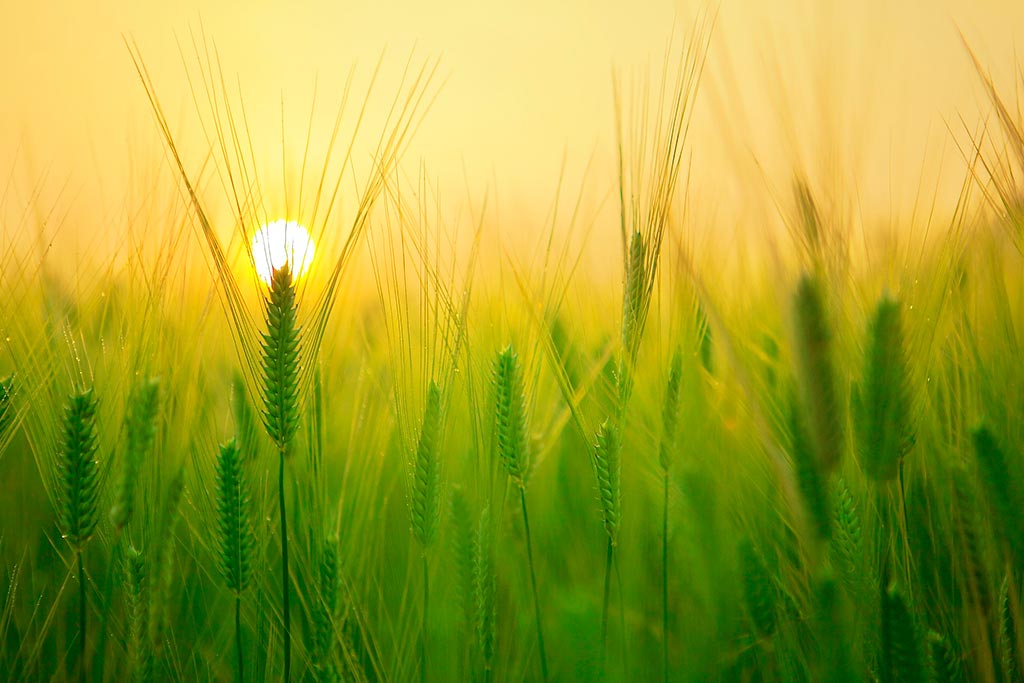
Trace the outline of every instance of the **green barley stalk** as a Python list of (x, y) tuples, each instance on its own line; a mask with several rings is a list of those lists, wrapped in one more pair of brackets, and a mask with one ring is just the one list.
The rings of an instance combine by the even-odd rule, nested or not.
[(79, 587), (79, 621), (80, 681), (86, 681), (86, 619), (87, 605), (83, 553), (85, 546), (94, 533), (98, 522), (99, 468), (94, 458), (97, 448), (97, 441), (95, 420), (97, 403), (92, 388), (71, 396), (65, 408), (60, 454), (57, 461), (58, 477), (61, 488), (59, 519), (62, 534), (75, 552)]
[(856, 401), (861, 446), (860, 451), (862, 468), (869, 477), (878, 482), (892, 481), (898, 475), (901, 462), (914, 440), (913, 432), (910, 424), (907, 361), (904, 346), (900, 303), (884, 294), (877, 306), (869, 331), (867, 353), (861, 392)]
[(134, 511), (136, 486), (143, 461), (151, 448), (156, 434), (157, 418), (159, 403), (159, 380), (149, 378), (135, 389), (131, 397), (125, 422), (126, 443), (124, 459), (115, 493), (115, 501), (110, 512), (110, 519), (119, 532), (130, 522)]
[(242, 594), (248, 586), (251, 574), (251, 556), (255, 542), (249, 510), (249, 496), (238, 446), (233, 439), (220, 447), (216, 468), (216, 494), (220, 551), (218, 558), (221, 572), (229, 590), (233, 593), (235, 601), (235, 634), (238, 681), (244, 680), (244, 671), (241, 626), (241, 604)]
[(526, 497), (526, 478), (529, 467), (525, 396), (518, 356), (510, 345), (497, 355), (494, 363), (493, 380), (496, 400), (495, 421), (495, 431), (500, 458), (510, 479), (519, 489), (532, 591), (533, 595), (539, 653), (543, 680), (548, 681), (548, 670), (539, 596), (534, 561)]
[(301, 332), (297, 322), (296, 293), (288, 263), (272, 273), (269, 296), (265, 303), (267, 331), (263, 335), (263, 373), (264, 425), (279, 454), (279, 502), (282, 560), (282, 604), (284, 660), (283, 679), (286, 683), (290, 678), (291, 651), (287, 511), (285, 493), (285, 462), (298, 427), (300, 418), (299, 393), (299, 364)]
[(421, 549), (423, 581), (423, 608), (420, 641), (420, 678), (425, 681), (427, 674), (427, 622), (429, 602), (429, 580), (428, 551), (436, 538), (441, 501), (440, 476), (440, 444), (442, 428), (442, 393), (437, 383), (432, 379), (428, 387), (422, 423), (413, 465), (411, 500), (412, 532)]
[(800, 280), (794, 300), (796, 349), (795, 358), (803, 408), (807, 417), (808, 434), (814, 455), (822, 472), (826, 474), (836, 469), (841, 459), (843, 440), (842, 417), (833, 358), (833, 343), (822, 286), (818, 278), (805, 274)]
[(662, 431), (659, 449), (659, 461), (662, 471), (663, 494), (662, 509), (662, 611), (662, 653), (664, 678), (667, 683), (669, 675), (668, 630), (669, 607), (668, 602), (668, 531), (670, 470), (672, 462), (672, 456), (676, 443), (679, 413), (679, 403), (682, 380), (682, 355), (677, 347), (672, 356), (662, 409)]

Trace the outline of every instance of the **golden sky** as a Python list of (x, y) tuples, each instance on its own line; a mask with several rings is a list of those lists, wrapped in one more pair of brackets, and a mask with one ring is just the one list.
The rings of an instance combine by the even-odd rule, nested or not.
[[(590, 182), (597, 195), (613, 185), (611, 69), (633, 74), (659, 62), (674, 30), (677, 44), (706, 4), (660, 0), (516, 0), (247, 2), (143, 2), (129, 0), (0, 2), (0, 170), (6, 179), (8, 212), (39, 188), (44, 202), (67, 202), (80, 222), (115, 215), (146, 166), (165, 163), (155, 125), (123, 38), (134, 40), (150, 70), (172, 126), (181, 132), (186, 154), (195, 168), (204, 153), (185, 70), (197, 67), (190, 36), (205, 36), (217, 46), (225, 77), (240, 84), (261, 160), (280, 152), (282, 107), (287, 121), (285, 139), (302, 141), (317, 79), (319, 120), (330, 124), (346, 72), (357, 62), (362, 86), (383, 49), (388, 50), (376, 92), (382, 107), (393, 96), (406, 59), (440, 59), (437, 98), (411, 146), (407, 161), (423, 164), (450, 197), (465, 197), (466, 176), (471, 194), (493, 182), (507, 211), (545, 214), (565, 157), (570, 188), (593, 153), (596, 161)], [(947, 126), (959, 137), (989, 111), (957, 32), (961, 30), (1000, 84), (1012, 85), (1015, 51), (1024, 37), (1024, 3), (1011, 0), (917, 0), (818, 2), (810, 0), (721, 0), (691, 137), (693, 177), (709, 214), (744, 216), (743, 199), (755, 187), (787, 188), (795, 165), (817, 182), (838, 178), (869, 214), (903, 214), (922, 186), (958, 188), (964, 167)]]

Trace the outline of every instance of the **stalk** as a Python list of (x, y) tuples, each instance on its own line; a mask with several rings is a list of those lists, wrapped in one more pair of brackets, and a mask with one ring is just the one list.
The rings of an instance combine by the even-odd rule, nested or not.
[(97, 508), (99, 475), (98, 466), (94, 458), (97, 448), (97, 441), (95, 425), (96, 400), (91, 389), (72, 396), (66, 407), (61, 444), (62, 448), (57, 464), (57, 472), (61, 487), (61, 506), (59, 510), (59, 518), (62, 534), (75, 552), (79, 587), (79, 616), (80, 680), (86, 682), (87, 608), (87, 590), (83, 556), (84, 547), (94, 533), (98, 520)]
[(284, 646), (283, 655), (284, 659), (283, 680), (287, 683), (290, 679), (290, 665), (291, 643), (290, 620), (289, 575), (289, 568), (287, 512), (285, 492), (285, 458), (282, 452), (279, 462), (279, 485), (278, 489), (279, 499), (282, 564), (282, 610), (284, 629)]
[(548, 669), (539, 597), (525, 494), (527, 477), (529, 470), (526, 406), (522, 375), (517, 355), (511, 345), (499, 353), (494, 363), (493, 378), (495, 393), (495, 430), (499, 455), (509, 477), (519, 489), (524, 526), (532, 593), (534, 601), (537, 636), (543, 680), (548, 681)]
[(280, 460), (278, 490), (281, 538), (282, 566), (282, 597), (283, 641), (283, 679), (286, 683), (290, 680), (291, 646), (287, 512), (285, 492), (285, 460), (299, 423), (299, 379), (300, 329), (297, 323), (296, 293), (288, 263), (272, 273), (269, 297), (266, 302), (267, 331), (263, 338), (263, 396), (265, 404), (263, 418), (265, 429), (277, 448)]
[(531, 583), (534, 601), (537, 634), (543, 680), (548, 681), (548, 669), (542, 623), (538, 588), (533, 558), (532, 543), (525, 496), (525, 489), (520, 488), (522, 512), (523, 516)]

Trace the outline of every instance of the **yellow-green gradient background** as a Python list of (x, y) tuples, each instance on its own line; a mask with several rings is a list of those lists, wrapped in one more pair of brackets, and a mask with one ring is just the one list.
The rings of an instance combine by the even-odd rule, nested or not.
[[(420, 161), (440, 188), (446, 204), (453, 207), (492, 188), (503, 218), (527, 229), (543, 222), (561, 175), (568, 195), (576, 195), (591, 157), (594, 161), (585, 183), (594, 207), (615, 187), (612, 68), (628, 78), (660, 63), (673, 32), (679, 45), (704, 5), (655, 0), (637, 2), (525, 0), (499, 3), (476, 0), (353, 2), (6, 2), (0, 10), (0, 166), (7, 233), (25, 223), (26, 211), (49, 218), (55, 248), (99, 250), (116, 238), (133, 201), (153, 187), (173, 187), (160, 139), (123, 39), (136, 41), (191, 169), (198, 169), (206, 151), (185, 70), (197, 68), (192, 36), (215, 43), (229, 87), (241, 85), (265, 187), (281, 176), (282, 109), (286, 153), (294, 163), (305, 136), (315, 79), (319, 84), (317, 128), (331, 124), (340, 86), (351, 64), (358, 63), (357, 100), (381, 51), (388, 50), (376, 91), (380, 108), (393, 98), (405, 61), (439, 58), (438, 95), (405, 160), (415, 170)], [(800, 171), (822, 192), (866, 224), (912, 224), (937, 195), (940, 217), (956, 202), (966, 167), (958, 148), (991, 112), (959, 35), (961, 31), (1000, 86), (1012, 88), (1016, 50), (1024, 36), (1024, 3), (1007, 0), (912, 0), (847, 2), (725, 0), (711, 8), (718, 16), (690, 137), (692, 206), (709, 232), (757, 228)], [(373, 149), (369, 136), (356, 151), (367, 156)]]

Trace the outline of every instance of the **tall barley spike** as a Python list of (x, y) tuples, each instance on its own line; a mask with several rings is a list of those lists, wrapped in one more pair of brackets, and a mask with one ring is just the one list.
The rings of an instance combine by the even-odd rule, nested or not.
[(623, 305), (622, 332), (622, 344), (630, 359), (634, 358), (639, 344), (639, 338), (644, 310), (644, 298), (646, 294), (646, 247), (643, 234), (639, 231), (635, 231), (632, 235), (629, 244), (629, 251), (626, 263)]
[(475, 529), (473, 528), (469, 503), (461, 487), (455, 487), (452, 492), (450, 506), (452, 557), (455, 570), (454, 580), (456, 596), (461, 608), (462, 618), (466, 625), (473, 624), (475, 553)]
[(287, 455), (299, 423), (299, 361), (301, 338), (301, 331), (297, 322), (296, 293), (288, 263), (273, 272), (269, 296), (266, 302), (266, 318), (267, 330), (263, 336), (263, 383), (262, 387), (264, 402), (263, 421), (268, 434), (282, 456)]
[(152, 679), (152, 653), (148, 641), (148, 624), (149, 608), (148, 583), (143, 554), (134, 547), (129, 546), (125, 559), (126, 595), (129, 639), (128, 644), (128, 654), (132, 680), (141, 683)]
[(98, 523), (99, 467), (94, 457), (97, 449), (97, 439), (95, 422), (97, 403), (91, 388), (71, 396), (65, 408), (60, 454), (57, 460), (57, 468), (61, 491), (60, 506), (58, 514), (62, 534), (74, 550), (77, 567), (79, 591), (78, 635), (79, 647), (79, 678), (84, 683), (87, 677), (86, 658), (87, 631), (86, 626), (87, 615), (86, 584), (83, 556), (84, 547), (93, 534)]
[(816, 277), (805, 274), (800, 280), (795, 297), (795, 333), (796, 345), (795, 360), (802, 393), (803, 404), (808, 420), (808, 429), (813, 451), (825, 473), (833, 471), (840, 464), (843, 441), (842, 418), (834, 368), (832, 334), (828, 319), (824, 295), (821, 284)]
[(762, 637), (768, 638), (774, 633), (776, 625), (776, 588), (761, 557), (748, 538), (744, 538), (739, 545), (739, 554), (743, 593), (747, 611), (758, 634)]
[(620, 485), (621, 467), (620, 452), (621, 446), (617, 427), (609, 420), (605, 420), (598, 430), (594, 455), (594, 465), (604, 527), (612, 546), (616, 545), (621, 513), (621, 496)]
[(135, 389), (130, 400), (125, 422), (126, 442), (123, 462), (117, 486), (115, 490), (115, 501), (110, 512), (111, 521), (118, 530), (123, 529), (130, 521), (134, 512), (136, 487), (143, 460), (150, 450), (155, 437), (159, 404), (159, 380), (149, 378)]
[(863, 680), (850, 647), (850, 635), (849, 618), (837, 582), (830, 576), (826, 575), (817, 580), (814, 587), (815, 593), (816, 631), (819, 636), (817, 676), (815, 679), (825, 683), (858, 683)]
[(434, 542), (437, 533), (440, 499), (440, 468), (439, 453), (441, 434), (442, 410), (442, 399), (441, 390), (435, 381), (431, 381), (428, 388), (422, 423), (413, 466), (413, 476), (411, 498), (411, 511), (413, 535), (424, 551)]
[(279, 454), (278, 498), (281, 533), (282, 581), (283, 657), (284, 661), (283, 680), (287, 683), (290, 679), (291, 648), (290, 609), (290, 583), (286, 500), (285, 495), (285, 459), (289, 454), (300, 420), (299, 393), (299, 364), (301, 333), (297, 320), (296, 292), (288, 262), (272, 272), (269, 296), (265, 304), (267, 331), (263, 334), (262, 357), (264, 411), (262, 416), (265, 428)]
[(978, 532), (980, 528), (977, 515), (977, 505), (973, 483), (965, 467), (959, 466), (953, 470), (952, 478), (953, 490), (953, 529), (959, 538), (961, 545), (970, 599), (977, 607), (981, 614), (986, 615), (990, 614), (992, 606), (991, 586), (989, 584), (989, 576)]
[(664, 397), (662, 411), (662, 436), (659, 446), (659, 463), (662, 469), (667, 471), (670, 467), (676, 441), (682, 380), (682, 355), (677, 348), (672, 357)]
[(510, 344), (495, 359), (493, 369), (493, 381), (496, 401), (495, 426), (498, 451), (502, 462), (510, 478), (521, 488), (525, 488), (528, 467), (526, 414), (525, 399), (522, 375), (518, 357)]
[(910, 421), (907, 361), (904, 346), (900, 303), (885, 294), (878, 304), (870, 326), (862, 389), (857, 402), (861, 465), (867, 475), (877, 481), (889, 481), (897, 476), (901, 460), (912, 445), (914, 438)]
[(831, 537), (829, 549), (832, 562), (849, 596), (855, 601), (870, 597), (866, 588), (864, 554), (864, 538), (862, 522), (853, 497), (844, 481), (838, 480), (833, 487), (834, 529)]
[(972, 431), (972, 439), (978, 464), (978, 471), (994, 513), (993, 520), (996, 536), (1002, 540), (1010, 552), (1013, 561), (1018, 569), (1024, 568), (1024, 530), (1021, 526), (1021, 512), (1024, 500), (1019, 484), (1010, 470), (1005, 456), (991, 431), (987, 427), (983, 426)]
[(340, 679), (333, 657), (334, 631), (334, 620), (338, 609), (339, 587), (340, 583), (339, 572), (338, 544), (336, 538), (328, 538), (323, 542), (320, 554), (317, 576), (319, 598), (314, 606), (313, 615), (314, 644), (312, 665), (315, 675), (315, 679), (321, 683), (332, 683)]
[(882, 592), (881, 619), (882, 668), (881, 675), (881, 683), (926, 683), (928, 677), (918, 638), (913, 616), (903, 594), (894, 586)]
[(1008, 683), (1022, 683), (1024, 676), (1021, 671), (1019, 662), (1017, 621), (1012, 602), (1009, 586), (1010, 576), (1005, 576), (1002, 582), (999, 597), (999, 642), (1002, 660), (1002, 669)]
[(831, 534), (831, 511), (828, 494), (827, 479), (819, 459), (815, 457), (803, 414), (796, 399), (791, 399), (789, 419), (790, 425), (791, 453), (797, 486), (801, 495), (804, 508), (817, 538), (828, 539)]
[(491, 521), (489, 508), (485, 507), (480, 515), (475, 546), (475, 618), (478, 645), (485, 670), (492, 670), (495, 651), (496, 629), (496, 595), (497, 591)]
[(929, 653), (933, 674), (934, 683), (966, 683), (962, 667), (959, 660), (948, 639), (934, 631), (930, 631), (927, 638), (929, 646)]
[(255, 542), (249, 511), (249, 496), (239, 450), (233, 438), (220, 447), (216, 468), (217, 529), (220, 543), (218, 557), (220, 569), (228, 588), (237, 596), (247, 588), (251, 575), (251, 557)]
[(94, 532), (98, 521), (97, 508), (99, 488), (99, 468), (94, 458), (97, 448), (97, 440), (95, 422), (97, 404), (92, 388), (71, 397), (66, 407), (58, 468), (61, 485), (61, 506), (59, 517), (63, 536), (76, 551), (81, 551)]

